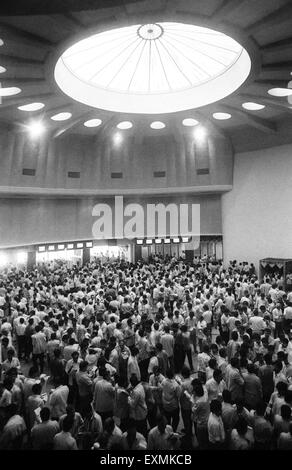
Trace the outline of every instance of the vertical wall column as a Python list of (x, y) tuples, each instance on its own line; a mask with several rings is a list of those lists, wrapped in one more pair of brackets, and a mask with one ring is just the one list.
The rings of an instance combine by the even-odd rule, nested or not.
[(142, 249), (141, 245), (139, 245), (135, 244), (134, 247), (134, 258), (132, 262), (136, 263), (138, 260), (142, 258)]
[(29, 251), (27, 254), (27, 269), (28, 271), (32, 271), (36, 265), (36, 252), (34, 251)]
[(83, 260), (82, 262), (83, 266), (90, 262), (90, 248), (83, 248)]

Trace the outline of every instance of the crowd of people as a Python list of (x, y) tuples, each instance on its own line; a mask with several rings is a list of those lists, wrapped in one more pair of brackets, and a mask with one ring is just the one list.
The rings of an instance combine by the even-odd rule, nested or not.
[(0, 449), (105, 450), (161, 450), (220, 449), (247, 450), (292, 449), (292, 292), (285, 292), (281, 273), (272, 272), (259, 282), (253, 265), (232, 261), (225, 269), (221, 262), (203, 260), (188, 264), (181, 258), (157, 258), (132, 264), (123, 260), (107, 263), (95, 261), (83, 266), (68, 267), (65, 263), (59, 266), (43, 265), (30, 272), (14, 269), (4, 270), (0, 275), (0, 355), (1, 371), (0, 394)]

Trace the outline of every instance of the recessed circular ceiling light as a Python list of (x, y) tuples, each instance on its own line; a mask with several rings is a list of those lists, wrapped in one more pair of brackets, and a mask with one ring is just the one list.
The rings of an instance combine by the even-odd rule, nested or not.
[(26, 112), (32, 111), (36, 111), (41, 109), (44, 108), (45, 104), (43, 103), (38, 102), (34, 102), (26, 105), (18, 106), (18, 109), (22, 111), (28, 111)]
[(156, 130), (165, 128), (166, 127), (164, 123), (160, 121), (155, 121), (151, 123), (150, 126), (151, 128)]
[(1, 66), (0, 67), (0, 73), (3, 73), (7, 71), (7, 69), (5, 67)]
[(231, 114), (227, 113), (219, 112), (215, 112), (217, 113), (213, 113), (213, 118), (217, 120), (227, 120), (231, 118), (232, 117)]
[(21, 92), (21, 89), (17, 87), (9, 87), (7, 88), (0, 88), (0, 96), (2, 96), (2, 97), (15, 95)]
[(97, 127), (102, 124), (102, 120), (97, 118), (96, 119), (92, 119), (88, 120), (85, 122), (84, 121), (84, 126), (87, 127)]
[(200, 107), (221, 100), (232, 93), (241, 86), (250, 74), (252, 64), (248, 51), (233, 38), (219, 31), (192, 24), (173, 22), (155, 22), (157, 23), (138, 24), (109, 30), (92, 35), (73, 44), (59, 58), (55, 67), (54, 76), (59, 87), (72, 98), (90, 106), (115, 112), (156, 114), (181, 111)]
[(257, 104), (259, 103), (249, 102), (245, 102), (247, 103), (243, 103), (242, 106), (244, 109), (252, 111), (256, 111), (261, 110), (265, 108), (265, 105)]
[(284, 88), (273, 88), (269, 90), (268, 89), (268, 94), (269, 94), (276, 97), (285, 97), (291, 95), (292, 95), (292, 89)]
[(57, 121), (62, 121), (70, 119), (72, 117), (72, 113), (68, 112), (61, 112), (63, 113), (59, 113), (51, 117), (52, 120)]
[(195, 120), (197, 119), (189, 118), (185, 118), (184, 120), (183, 118), (182, 124), (185, 126), (195, 126), (199, 124), (199, 121)]
[(133, 124), (129, 121), (124, 121), (122, 122), (121, 122), (117, 124), (117, 128), (122, 129), (120, 130), (124, 130), (129, 129), (133, 127)]

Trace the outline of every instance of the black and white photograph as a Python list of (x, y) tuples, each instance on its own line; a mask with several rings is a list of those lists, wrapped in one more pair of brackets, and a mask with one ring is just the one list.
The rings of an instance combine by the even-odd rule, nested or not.
[(204, 465), (224, 455), (224, 462), (238, 450), (236, 462), (246, 455), (279, 456), (281, 451), (292, 450), (292, 0), (2, 0), (0, 6), (0, 466), (4, 457), (32, 460), (37, 455), (54, 465), (62, 456), (80, 465), (119, 466), (135, 469), (142, 465), (195, 465), (201, 455)]

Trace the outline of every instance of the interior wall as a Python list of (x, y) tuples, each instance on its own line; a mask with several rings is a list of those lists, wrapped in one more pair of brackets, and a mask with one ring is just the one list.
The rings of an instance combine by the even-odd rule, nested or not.
[(222, 215), (224, 250), (224, 259), (227, 264), (231, 260), (246, 261), (253, 262), (257, 269), (259, 260), (266, 257), (273, 257), (292, 258), (292, 145), (286, 145), (252, 152), (234, 154), (234, 172), (233, 189), (222, 196)]
[[(77, 190), (82, 189), (137, 189), (197, 186), (232, 185), (232, 161), (233, 155), (230, 142), (222, 136), (207, 135), (204, 148), (194, 145), (194, 138), (190, 132), (144, 136), (126, 131), (122, 134), (123, 140), (119, 145), (113, 141), (114, 132), (110, 130), (106, 133), (100, 133), (96, 135), (65, 135), (54, 140), (49, 132), (38, 141), (31, 140), (27, 133), (0, 128), (0, 186), (43, 188), (60, 188)], [(29, 170), (29, 174), (23, 174), (23, 170)], [(117, 174), (114, 179), (112, 173)], [(209, 170), (204, 172), (197, 170)]]
[[(96, 203), (106, 203), (110, 206), (114, 205), (114, 198), (77, 198), (73, 199), (23, 198), (1, 198), (0, 203), (0, 248), (19, 246), (41, 243), (69, 241), (87, 239), (92, 239), (92, 226), (97, 217), (92, 217), (92, 209)], [(144, 209), (147, 202), (154, 204), (161, 203), (165, 205), (172, 202), (178, 203), (200, 204), (201, 224), (201, 234), (222, 234), (221, 211), (221, 200), (220, 195), (212, 195), (196, 196), (184, 195), (175, 197), (163, 197), (159, 196), (146, 198), (136, 196), (124, 198), (124, 206), (129, 203), (140, 203)]]

